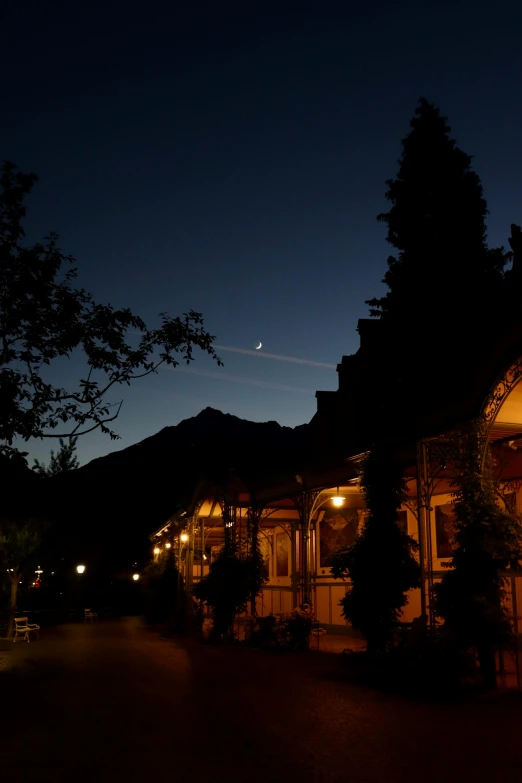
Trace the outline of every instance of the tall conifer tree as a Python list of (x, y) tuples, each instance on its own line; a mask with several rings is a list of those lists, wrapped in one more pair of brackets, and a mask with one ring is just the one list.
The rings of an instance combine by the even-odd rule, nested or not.
[(389, 289), (385, 296), (369, 300), (371, 314), (396, 323), (418, 327), (420, 317), (424, 326), (435, 323), (439, 332), (441, 319), (453, 326), (481, 309), (501, 282), (503, 270), (509, 256), (501, 248), (493, 250), (487, 247), (486, 223), (487, 207), (481, 182), (471, 165), (472, 158), (460, 149), (450, 135), (451, 128), (435, 106), (422, 98), (411, 121), (411, 130), (402, 143), (403, 149), (397, 176), (387, 181), (386, 197), (390, 204), (389, 211), (377, 216), (387, 227), (387, 240), (397, 252), (388, 258), (388, 269), (383, 280)]

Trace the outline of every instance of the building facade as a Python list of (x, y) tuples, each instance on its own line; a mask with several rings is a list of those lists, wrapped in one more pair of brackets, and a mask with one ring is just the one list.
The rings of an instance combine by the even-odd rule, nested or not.
[[(398, 525), (418, 542), (423, 585), (409, 594), (402, 620), (408, 623), (424, 612), (434, 622), (430, 598), (431, 589), (451, 556), (453, 531), (451, 434), (471, 421), (479, 421), (484, 435), (484, 448), (492, 453), (499, 501), (517, 512), (522, 509), (522, 327), (517, 325), (503, 331), (501, 337), (491, 345), (479, 364), (464, 369), (456, 381), (441, 374), (437, 366), (427, 405), (422, 405), (423, 378), (407, 392), (417, 400), (414, 404), (397, 394), (386, 397), (385, 377), (376, 378), (376, 358), (383, 353), (378, 337), (382, 321), (362, 321), (359, 325), (362, 346), (356, 355), (344, 358), (338, 367), (339, 391), (317, 393), (318, 411), (309, 426), (317, 455), (316, 466), (300, 472), (299, 464), (273, 477), (254, 476), (248, 484), (235, 474), (218, 487), (202, 483), (194, 490), (192, 501), (151, 537), (157, 551), (168, 543), (177, 550), (188, 588), (205, 574), (228, 534), (247, 541), (249, 518), (258, 518), (260, 547), (267, 567), (268, 580), (257, 600), (258, 615), (289, 611), (304, 603), (311, 604), (321, 625), (338, 631), (348, 629), (339, 603), (350, 585), (331, 576), (331, 557), (337, 549), (351, 545), (364, 522), (365, 510), (358, 477), (360, 463), (378, 434), (385, 438), (404, 468), (408, 489), (407, 499), (399, 515)], [(516, 570), (508, 575), (514, 616), (522, 604), (522, 576)]]

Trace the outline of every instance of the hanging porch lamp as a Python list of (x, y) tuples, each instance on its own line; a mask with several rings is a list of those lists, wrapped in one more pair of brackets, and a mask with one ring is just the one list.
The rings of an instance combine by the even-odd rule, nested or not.
[(345, 497), (339, 495), (339, 487), (337, 487), (337, 494), (334, 496), (332, 498), (333, 505), (336, 507), (340, 507), (344, 504)]

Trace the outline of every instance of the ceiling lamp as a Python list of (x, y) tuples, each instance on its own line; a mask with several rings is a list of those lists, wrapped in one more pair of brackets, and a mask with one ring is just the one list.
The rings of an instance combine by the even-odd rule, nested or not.
[(344, 504), (345, 497), (339, 495), (339, 487), (337, 487), (337, 494), (334, 496), (332, 498), (333, 505), (336, 507), (340, 507)]

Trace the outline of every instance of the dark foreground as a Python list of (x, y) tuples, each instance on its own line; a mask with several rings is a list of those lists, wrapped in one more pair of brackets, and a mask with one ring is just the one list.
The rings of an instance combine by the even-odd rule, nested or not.
[(515, 693), (458, 705), (419, 704), (352, 685), (342, 679), (342, 658), (318, 652), (276, 657), (246, 649), (222, 650), (163, 640), (143, 629), (135, 619), (94, 625), (72, 625), (43, 632), (40, 643), (18, 644), (12, 652), (0, 653), (2, 708), (0, 743), (1, 780), (124, 782), (201, 781), (322, 781), (430, 783), (445, 780), (503, 783), (522, 780), (522, 702)]

